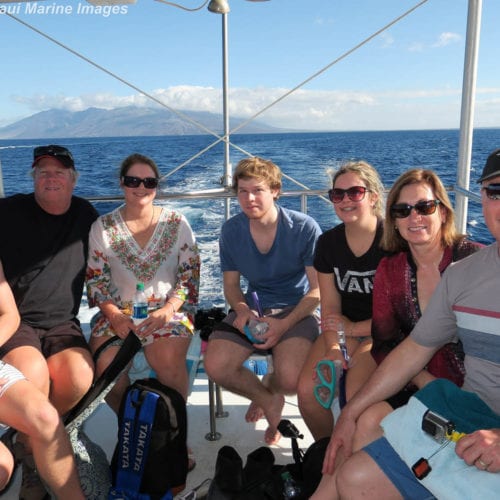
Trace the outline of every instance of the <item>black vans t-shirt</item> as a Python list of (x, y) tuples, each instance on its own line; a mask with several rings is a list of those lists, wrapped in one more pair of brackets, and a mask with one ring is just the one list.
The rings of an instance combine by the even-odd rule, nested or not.
[(317, 271), (326, 274), (334, 274), (335, 285), (341, 297), (342, 313), (354, 322), (370, 319), (372, 315), (372, 295), (374, 275), (379, 262), (387, 253), (380, 248), (380, 242), (382, 235), (382, 221), (378, 225), (374, 240), (370, 248), (364, 255), (357, 257), (351, 251), (347, 243), (345, 232), (345, 227), (343, 223), (323, 233), (318, 240), (314, 262), (314, 266)]

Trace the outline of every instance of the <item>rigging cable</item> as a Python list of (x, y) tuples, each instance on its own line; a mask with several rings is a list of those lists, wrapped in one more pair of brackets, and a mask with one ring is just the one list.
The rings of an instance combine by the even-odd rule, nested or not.
[[(107, 69), (80, 53), (26, 22), (7, 12), (5, 14), (40, 35), (112, 77), (136, 91), (190, 123), (218, 139), (161, 177), (167, 178), (224, 140), (228, 140), (230, 145), (247, 156), (253, 156), (252, 154), (230, 141), (230, 136), (251, 122), (271, 108), (335, 65), (382, 33), (420, 7), (429, 0), (422, 0), (353, 47), (342, 54), (338, 57), (282, 95), (230, 131), (227, 138), (219, 135), (207, 127), (179, 111), (171, 107), (154, 96)], [(297, 181), (291, 177), (283, 173), (283, 176), (297, 185), (305, 189), (309, 189), (307, 186)], [(163, 3), (173, 5), (174, 4), (165, 0), (157, 0)], [(204, 4), (200, 8), (190, 9), (179, 6), (185, 10), (199, 10)]]
[(325, 66), (303, 81), (288, 91), (245, 121), (241, 124), (230, 131), (230, 134), (234, 133), (256, 118), (276, 104), (280, 102), (287, 97), (305, 85), (348, 56), (363, 46), (377, 36), (395, 24), (421, 6), (429, 0), (422, 0), (408, 10), (362, 41)]

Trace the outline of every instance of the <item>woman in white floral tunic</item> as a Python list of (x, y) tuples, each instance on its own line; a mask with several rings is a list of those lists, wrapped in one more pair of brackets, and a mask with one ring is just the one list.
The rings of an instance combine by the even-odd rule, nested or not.
[[(89, 239), (89, 256), (87, 272), (87, 288), (90, 307), (98, 306), (100, 310), (93, 319), (90, 345), (93, 353), (112, 336), (116, 335), (123, 340), (131, 329), (142, 339), (146, 359), (162, 383), (174, 388), (187, 399), (188, 379), (185, 359), (191, 336), (194, 330), (193, 313), (198, 300), (200, 269), (199, 253), (191, 227), (184, 216), (167, 208), (153, 205), (160, 176), (158, 168), (153, 160), (140, 154), (132, 154), (124, 160), (120, 169), (120, 185), (124, 192), (125, 204), (111, 212), (98, 218), (92, 226)], [(133, 296), (138, 282), (143, 282), (149, 305), (149, 317), (135, 326), (130, 316)], [(127, 376), (122, 376), (107, 399), (111, 407), (117, 412), (122, 393), (129, 382)], [(120, 346), (114, 345), (103, 352), (97, 361), (96, 371), (99, 375), (112, 360)]]

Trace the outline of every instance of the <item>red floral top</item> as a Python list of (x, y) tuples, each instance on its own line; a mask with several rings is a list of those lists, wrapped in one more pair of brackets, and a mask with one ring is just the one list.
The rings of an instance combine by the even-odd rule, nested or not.
[[(388, 353), (409, 335), (422, 313), (418, 302), (416, 268), (410, 252), (405, 251), (382, 259), (377, 269), (374, 282), (373, 299), (372, 333), (373, 341), (371, 354), (379, 365)], [(448, 379), (460, 386), (463, 384), (464, 371), (463, 358), (463, 350), (460, 343), (449, 343), (438, 350), (428, 364), (427, 369), (435, 377)], [(460, 260), (480, 249), (482, 245), (469, 241), (464, 238), (453, 246), (445, 249), (439, 268), (441, 275), (452, 262)]]

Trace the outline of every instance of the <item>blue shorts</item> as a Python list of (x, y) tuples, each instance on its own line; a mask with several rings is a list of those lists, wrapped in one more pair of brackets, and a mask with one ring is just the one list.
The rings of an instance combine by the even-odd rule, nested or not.
[(391, 446), (385, 437), (381, 437), (363, 448), (363, 449), (376, 463), (398, 490), (405, 500), (436, 500), (432, 493), (422, 485), (422, 484), (415, 476), (412, 471)]

